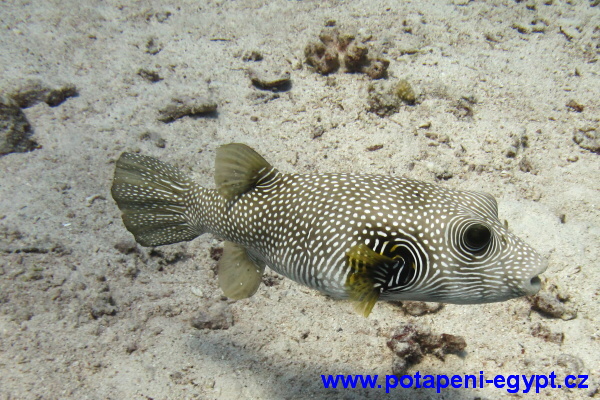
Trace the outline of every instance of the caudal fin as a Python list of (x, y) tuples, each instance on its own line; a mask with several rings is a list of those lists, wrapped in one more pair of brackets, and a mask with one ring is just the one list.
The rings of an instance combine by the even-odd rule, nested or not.
[(137, 242), (143, 246), (157, 246), (191, 240), (203, 233), (201, 228), (194, 219), (197, 197), (193, 195), (198, 186), (177, 169), (152, 157), (129, 153), (123, 153), (117, 161), (111, 193), (119, 208), (122, 212), (122, 219), (127, 229), (134, 235)]

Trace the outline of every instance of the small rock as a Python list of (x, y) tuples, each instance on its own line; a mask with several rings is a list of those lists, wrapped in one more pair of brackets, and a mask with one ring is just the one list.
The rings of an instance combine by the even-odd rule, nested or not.
[(566, 104), (567, 107), (579, 113), (583, 112), (585, 107), (577, 102), (575, 100), (571, 99)]
[(433, 132), (426, 132), (424, 136), (430, 139), (436, 143), (432, 143), (429, 145), (445, 144), (449, 144), (450, 140), (449, 136), (445, 134), (440, 135), (440, 134)]
[(162, 50), (162, 46), (159, 44), (155, 38), (149, 38), (146, 44), (146, 53), (153, 55), (157, 54)]
[(265, 286), (270, 287), (280, 284), (283, 278), (281, 276), (267, 275), (263, 275), (262, 282)]
[(14, 314), (12, 314), (11, 319), (16, 322), (20, 323), (21, 322), (29, 321), (34, 315), (33, 311), (28, 308), (27, 308), (20, 307), (15, 310)]
[(409, 105), (414, 105), (416, 101), (417, 97), (410, 83), (405, 79), (401, 79), (396, 86), (396, 93), (399, 99), (405, 103)]
[(204, 295), (204, 293), (201, 288), (197, 287), (191, 287), (190, 289), (192, 293), (193, 294), (198, 297), (202, 298)]
[(291, 85), (290, 72), (284, 71), (252, 68), (248, 70), (248, 75), (253, 85), (258, 88), (263, 90), (280, 91), (285, 91), (290, 89)]
[(101, 292), (91, 305), (90, 309), (90, 313), (93, 318), (97, 319), (103, 316), (107, 315), (111, 316), (116, 314), (117, 308), (113, 299), (109, 292)]
[(323, 75), (327, 75), (338, 70), (340, 65), (337, 52), (333, 49), (329, 48), (321, 43), (309, 43), (305, 49), (306, 62), (313, 67), (314, 67), (317, 72)]
[(402, 310), (408, 314), (415, 316), (420, 316), (426, 314), (435, 313), (441, 310), (445, 306), (441, 303), (437, 303), (414, 301), (404, 301), (401, 305)]
[(168, 248), (154, 248), (147, 254), (151, 257), (157, 261), (159, 265), (163, 266), (170, 265), (174, 264), (180, 261), (186, 260), (189, 256), (186, 252), (184, 247), (173, 246)]
[(505, 152), (505, 156), (508, 158), (515, 158), (517, 154), (518, 150), (519, 149), (513, 146), (510, 146)]
[(251, 92), (246, 96), (250, 101), (254, 105), (265, 104), (269, 102), (280, 98), (280, 93), (275, 93), (271, 91), (263, 91), (261, 92)]
[(155, 83), (160, 81), (164, 79), (159, 75), (159, 73), (158, 72), (142, 68), (138, 70), (137, 74), (148, 82)]
[(576, 318), (578, 312), (563, 302), (555, 295), (546, 291), (542, 291), (537, 294), (528, 298), (532, 305), (532, 309), (539, 312), (544, 315), (554, 318), (560, 318), (564, 320), (570, 320)]
[(372, 79), (379, 79), (383, 78), (387, 75), (387, 71), (390, 62), (388, 60), (380, 58), (371, 59), (363, 69), (362, 67), (362, 72), (369, 76)]
[(440, 181), (447, 180), (451, 179), (455, 174), (451, 171), (451, 166), (447, 164), (440, 164), (432, 162), (427, 162), (426, 165), (427, 170), (431, 172), (434, 176), (436, 180)]
[(458, 119), (468, 118), (474, 116), (473, 105), (475, 103), (464, 97), (455, 102), (451, 111)]
[(187, 96), (177, 96), (179, 97), (172, 98), (170, 103), (161, 109), (159, 111), (159, 115), (158, 120), (167, 123), (186, 116), (197, 116), (209, 114), (216, 112), (217, 108), (217, 104), (212, 100), (205, 98), (194, 98)]
[(221, 330), (230, 328), (233, 324), (233, 315), (227, 304), (223, 303), (218, 303), (210, 307), (209, 311), (200, 311), (197, 316), (191, 320), (191, 326), (197, 329), (202, 329)]
[(581, 36), (580, 32), (575, 28), (574, 27), (561, 25), (559, 28), (559, 32), (564, 35), (564, 36), (569, 42)]
[(531, 30), (527, 27), (521, 24), (517, 23), (513, 23), (511, 26), (511, 28), (516, 30), (521, 34), (526, 34), (531, 33)]
[(167, 11), (160, 11), (162, 12), (157, 12), (155, 15), (156, 18), (159, 23), (163, 23), (172, 15), (171, 12)]
[(532, 165), (528, 159), (524, 157), (520, 160), (519, 164), (519, 168), (522, 172), (527, 173), (531, 172), (533, 169)]
[(348, 44), (344, 44), (338, 43), (342, 63), (341, 64), (344, 69), (348, 72), (360, 72), (363, 67), (367, 66), (368, 62), (367, 55), (369, 50), (362, 44), (355, 43), (353, 36), (346, 36), (339, 41), (344, 41), (348, 40)]
[(160, 136), (161, 135), (157, 133), (152, 131), (146, 131), (142, 133), (141, 133), (139, 137), (141, 141), (149, 141), (153, 142), (156, 147), (161, 148), (165, 148), (166, 146), (166, 140)]
[(221, 247), (211, 247), (210, 250), (210, 256), (213, 260), (218, 261), (219, 261), (223, 254), (223, 248)]
[(30, 125), (25, 115), (15, 101), (7, 97), (0, 97), (0, 156), (17, 152), (28, 152), (42, 147), (30, 138), (33, 133)]
[(114, 248), (123, 254), (131, 254), (137, 252), (137, 245), (135, 241), (131, 239), (125, 239), (118, 242), (114, 245)]
[(573, 140), (582, 148), (591, 151), (595, 153), (600, 154), (600, 130), (594, 127), (585, 127), (579, 129), (574, 133)]
[(169, 374), (170, 379), (176, 384), (177, 384), (181, 385), (186, 383), (185, 378), (184, 380), (184, 375), (183, 373), (179, 371), (175, 371), (175, 372)]
[(322, 125), (315, 125), (310, 128), (310, 135), (312, 139), (316, 139), (322, 136), (326, 132), (326, 128)]
[(402, 103), (402, 99), (398, 95), (397, 85), (392, 84), (384, 81), (378, 81), (370, 84), (367, 90), (368, 95), (367, 100), (367, 111), (371, 112), (383, 117), (397, 113), (400, 109)]
[(255, 62), (263, 60), (263, 57), (261, 53), (257, 51), (253, 50), (252, 51), (248, 51), (244, 53), (241, 57), (243, 61), (248, 62), (252, 61)]
[(133, 342), (131, 342), (125, 346), (125, 350), (127, 354), (130, 354), (134, 352), (138, 349), (138, 347), (137, 343)]
[(374, 145), (369, 147), (368, 146), (366, 150), (370, 152), (376, 151), (381, 149), (385, 146), (382, 144), (376, 144), (378, 145)]
[(406, 374), (407, 371), (410, 366), (409, 362), (405, 359), (400, 357), (394, 357), (394, 359), (392, 363), (392, 374), (396, 376), (396, 377), (400, 377)]

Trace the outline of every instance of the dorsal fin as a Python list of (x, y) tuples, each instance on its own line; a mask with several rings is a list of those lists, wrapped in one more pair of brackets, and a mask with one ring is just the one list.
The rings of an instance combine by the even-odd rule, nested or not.
[(232, 200), (241, 195), (261, 185), (267, 185), (278, 176), (278, 171), (268, 163), (265, 159), (247, 145), (236, 143), (221, 146), (217, 149), (215, 167), (215, 181), (219, 194), (227, 200)]

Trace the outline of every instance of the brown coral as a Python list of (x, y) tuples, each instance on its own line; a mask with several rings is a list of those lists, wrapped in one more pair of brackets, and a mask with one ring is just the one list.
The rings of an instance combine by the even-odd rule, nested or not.
[(307, 63), (315, 68), (317, 72), (326, 75), (337, 71), (341, 69), (344, 72), (361, 72), (367, 74), (373, 79), (384, 78), (390, 61), (375, 57), (372, 58), (368, 57), (368, 48), (362, 43), (357, 42), (355, 36), (347, 33), (341, 33), (336, 27), (325, 27), (319, 35), (320, 43), (312, 42), (307, 45), (305, 49), (305, 55)]

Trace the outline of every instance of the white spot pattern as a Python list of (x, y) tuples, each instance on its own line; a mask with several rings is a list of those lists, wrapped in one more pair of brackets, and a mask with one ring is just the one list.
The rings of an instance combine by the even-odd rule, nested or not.
[[(273, 169), (266, 174), (258, 187), (231, 201), (224, 200), (216, 190), (205, 189), (192, 182), (175, 168), (150, 157), (125, 153), (118, 161), (112, 193), (122, 211), (125, 224), (143, 246), (154, 246), (192, 239), (205, 232), (210, 232), (222, 238), (246, 247), (254, 260), (265, 263), (274, 270), (296, 281), (337, 298), (347, 298), (346, 280), (350, 272), (347, 254), (354, 245), (365, 244), (381, 254), (399, 254), (402, 268), (413, 268), (406, 273), (390, 276), (389, 285), (382, 287), (381, 299), (436, 301), (458, 303), (477, 303), (499, 301), (535, 292), (539, 286), (538, 276), (545, 268), (544, 262), (536, 252), (508, 231), (498, 220), (496, 201), (488, 194), (447, 189), (428, 183), (403, 178), (369, 175), (336, 174), (284, 175)], [(488, 244), (478, 251), (473, 251), (473, 244), (469, 242), (469, 232), (482, 225), (489, 234)]]

